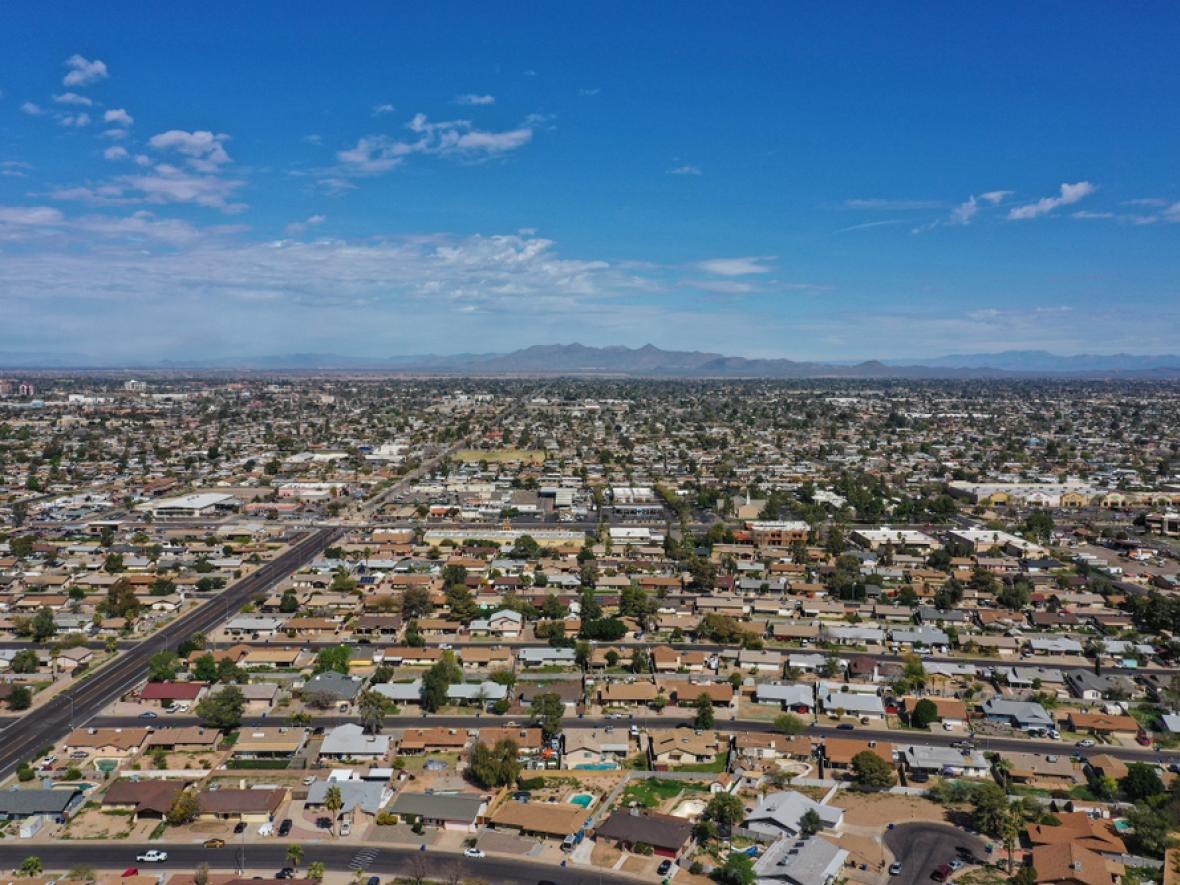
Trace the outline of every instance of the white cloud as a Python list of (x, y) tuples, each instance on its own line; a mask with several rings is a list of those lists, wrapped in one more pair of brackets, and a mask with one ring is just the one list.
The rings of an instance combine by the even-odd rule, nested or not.
[(974, 195), (951, 211), (949, 222), (950, 224), (964, 225), (969, 224), (974, 217), (978, 214), (979, 206), (975, 196)]
[(61, 224), (64, 219), (63, 213), (53, 207), (39, 206), (24, 207), (10, 206), (0, 206), (0, 224), (26, 226), (45, 226)]
[(738, 276), (767, 273), (774, 269), (764, 263), (774, 260), (774, 256), (751, 256), (749, 257), (723, 258), (705, 260), (695, 265), (700, 269), (713, 274), (724, 276)]
[(132, 125), (134, 121), (133, 117), (123, 108), (107, 110), (104, 114), (104, 123), (126, 126)]
[(470, 93), (456, 96), (454, 100), (454, 104), (468, 106), (481, 106), (494, 104), (495, 100), (494, 96), (487, 94), (479, 94)]
[(152, 136), (148, 142), (149, 146), (157, 150), (164, 151), (174, 150), (188, 158), (187, 162), (194, 168), (203, 172), (214, 172), (222, 165), (230, 162), (230, 158), (222, 144), (230, 138), (225, 134), (215, 134), (209, 131), (198, 131), (171, 130)]
[(226, 213), (238, 213), (248, 208), (245, 204), (232, 201), (234, 194), (245, 182), (204, 174), (193, 174), (170, 164), (157, 164), (150, 170), (139, 174), (121, 175), (98, 187), (77, 187), (60, 189), (49, 194), (53, 198), (59, 200), (81, 201), (92, 205), (126, 205), (140, 203), (157, 204), (180, 203), (219, 209)]
[(44, 114), (45, 112), (40, 106), (35, 103), (30, 101), (26, 101), (20, 106), (20, 110), (24, 113), (33, 116), (38, 116)]
[(366, 176), (384, 173), (404, 163), (406, 158), (415, 154), (445, 156), (464, 160), (475, 161), (506, 153), (524, 146), (533, 138), (533, 127), (527, 123), (516, 129), (497, 132), (477, 129), (467, 120), (432, 122), (423, 114), (416, 114), (405, 126), (417, 137), (407, 140), (380, 134), (364, 136), (352, 147), (338, 151), (336, 155), (338, 166), (323, 172), (321, 183), (339, 190), (342, 180), (350, 176)]
[(667, 174), (683, 176), (701, 176), (703, 171), (700, 166), (693, 164), (684, 164), (667, 170)]
[(1072, 212), (1071, 217), (1078, 219), (1110, 219), (1114, 217), (1114, 214), (1109, 212), (1097, 212), (1082, 210)]
[(128, 159), (130, 156), (129, 152), (122, 146), (113, 146), (106, 149), (103, 155), (105, 159), (114, 161)]
[(379, 116), (392, 113), (396, 110), (395, 105), (386, 103), (387, 104), (381, 104), (374, 106), (372, 112), (373, 116)]
[(326, 216), (319, 214), (315, 214), (300, 222), (293, 222), (285, 226), (285, 232), (289, 235), (297, 235), (305, 232), (310, 228), (323, 224), (326, 220)]
[(1007, 198), (1013, 195), (1014, 192), (1010, 190), (996, 190), (987, 192), (981, 194), (980, 198), (994, 205), (1001, 203)]
[(81, 128), (89, 125), (91, 121), (89, 114), (82, 112), (83, 113), (61, 115), (57, 117), (60, 124), (67, 127)]
[(1008, 216), (1009, 220), (1025, 220), (1032, 219), (1046, 215), (1061, 206), (1074, 204), (1095, 191), (1095, 186), (1086, 180), (1072, 184), (1063, 182), (1058, 196), (1043, 198), (1034, 203), (1014, 208), (1009, 211)]
[(318, 145), (322, 144), (322, 137), (320, 134), (312, 133), (313, 134), (308, 134), (301, 137), (301, 142), (312, 145)]
[(94, 82), (108, 78), (107, 66), (100, 60), (89, 60), (78, 54), (74, 54), (65, 63), (70, 70), (63, 79), (63, 85), (72, 87), (89, 85)]
[(73, 92), (68, 92), (54, 96), (54, 101), (61, 104), (68, 104), (88, 107), (93, 105), (93, 101), (89, 98)]

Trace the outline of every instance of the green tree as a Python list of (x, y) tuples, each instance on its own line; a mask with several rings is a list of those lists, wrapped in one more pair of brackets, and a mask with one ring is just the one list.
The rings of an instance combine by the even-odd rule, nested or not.
[(972, 798), (972, 825), (978, 831), (994, 838), (1001, 838), (1010, 803), (1009, 798), (996, 783), (984, 783), (976, 789)]
[(344, 802), (341, 789), (337, 784), (334, 783), (327, 788), (323, 803), (325, 810), (330, 813), (332, 825), (331, 830), (334, 834), (338, 817), (340, 812), (344, 806)]
[(751, 858), (747, 854), (731, 851), (725, 863), (714, 873), (716, 881), (724, 885), (753, 885), (757, 878)]
[(40, 858), (36, 856), (28, 856), (22, 862), (18, 870), (22, 876), (29, 877), (35, 877), (40, 875), (44, 871), (44, 867)]
[(348, 645), (339, 645), (323, 648), (318, 652), (313, 670), (313, 674), (328, 672), (335, 672), (346, 675), (349, 673), (349, 662), (351, 658), (351, 651)]
[(407, 620), (416, 619), (430, 614), (434, 608), (429, 591), (424, 588), (412, 587), (403, 592), (401, 604), (403, 618)]
[(385, 717), (390, 711), (391, 704), (388, 698), (376, 691), (370, 690), (363, 692), (358, 699), (357, 710), (363, 726), (369, 733), (374, 734), (380, 733)]
[(813, 835), (818, 832), (823, 828), (823, 821), (814, 809), (809, 809), (799, 818), (800, 832), (805, 837)]
[(937, 707), (934, 702), (927, 698), (923, 698), (916, 703), (910, 717), (910, 724), (916, 728), (928, 728), (930, 724), (937, 721), (939, 717)]
[(490, 748), (485, 742), (477, 742), (473, 748), (469, 760), (468, 773), (477, 784), (486, 789), (494, 789), (514, 783), (522, 770), (518, 755), (519, 749), (516, 743), (509, 739), (503, 739)]
[(1134, 762), (1127, 765), (1127, 774), (1119, 780), (1119, 787), (1127, 799), (1132, 802), (1138, 802), (1144, 800), (1150, 800), (1164, 793), (1164, 786), (1154, 767), (1143, 763)]
[(47, 606), (41, 606), (30, 622), (30, 633), (35, 642), (45, 642), (57, 632), (53, 611)]
[(212, 683), (219, 680), (219, 670), (216, 660), (212, 654), (204, 654), (196, 659), (193, 666), (193, 678), (198, 681)]
[(561, 729), (561, 723), (565, 710), (564, 703), (558, 693), (546, 692), (535, 696), (530, 705), (531, 715), (539, 722), (546, 738), (550, 738), (558, 734)]
[(26, 648), (19, 651), (12, 658), (9, 666), (12, 673), (19, 674), (24, 674), (35, 673), (39, 667), (39, 659), (35, 650)]
[(1010, 880), (1011, 885), (1037, 885), (1038, 881), (1038, 875), (1036, 869), (1031, 866), (1024, 866), (1017, 870)]
[(282, 595), (280, 599), (279, 612), (290, 614), (299, 611), (299, 603), (298, 598), (292, 590), (287, 590)]
[(774, 725), (777, 730), (788, 736), (798, 735), (807, 730), (807, 723), (797, 715), (789, 713), (783, 713), (776, 717), (774, 721)]
[(324, 863), (319, 861), (314, 861), (307, 867), (307, 877), (318, 882), (323, 880), (326, 872), (326, 868)]
[(718, 824), (723, 830), (727, 830), (738, 823), (744, 818), (745, 812), (744, 806), (740, 798), (730, 793), (721, 792), (713, 795), (710, 799), (703, 813), (703, 817)]
[(210, 694), (197, 704), (194, 712), (204, 726), (225, 730), (237, 728), (241, 723), (245, 702), (244, 694), (237, 685), (227, 685), (218, 692)]
[(165, 650), (155, 654), (149, 659), (148, 682), (166, 682), (176, 680), (178, 659), (175, 653)]
[(852, 757), (853, 782), (862, 789), (883, 789), (893, 786), (896, 782), (895, 773), (891, 765), (871, 750), (864, 750)]
[(715, 723), (715, 717), (712, 699), (707, 693), (701, 693), (694, 702), (694, 706), (696, 711), (694, 719), (694, 727), (701, 730), (713, 728)]
[(291, 843), (286, 850), (286, 860), (293, 869), (298, 870), (302, 862), (304, 855), (303, 847), (298, 843)]
[(8, 706), (15, 711), (20, 711), (28, 709), (32, 704), (33, 694), (29, 687), (22, 685), (14, 685), (8, 699)]
[(167, 822), (173, 826), (180, 826), (190, 823), (195, 820), (199, 812), (199, 806), (196, 794), (192, 789), (184, 789), (176, 796), (166, 816)]

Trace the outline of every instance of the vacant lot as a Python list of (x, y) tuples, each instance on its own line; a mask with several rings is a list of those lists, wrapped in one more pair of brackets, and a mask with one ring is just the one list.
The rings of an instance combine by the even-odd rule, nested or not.
[(458, 451), (453, 456), (455, 460), (466, 463), (477, 463), (482, 460), (491, 463), (500, 463), (516, 461), (532, 464), (542, 464), (546, 456), (544, 451), (513, 449), (501, 449), (488, 451), (467, 449)]
[(915, 821), (944, 821), (945, 815), (942, 806), (920, 797), (879, 793), (875, 794), (860, 794), (849, 791), (842, 791), (833, 799), (832, 804), (845, 809), (845, 823), (855, 826), (883, 826), (888, 822), (899, 824)]

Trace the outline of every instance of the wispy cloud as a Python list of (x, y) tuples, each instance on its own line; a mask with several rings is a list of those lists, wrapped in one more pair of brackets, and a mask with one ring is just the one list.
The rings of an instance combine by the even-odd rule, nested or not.
[(843, 206), (850, 209), (867, 209), (893, 211), (924, 210), (942, 208), (946, 205), (943, 201), (936, 200), (867, 198), (845, 199)]
[(465, 106), (481, 106), (490, 105), (495, 103), (495, 97), (489, 94), (481, 94), (469, 93), (456, 96), (453, 100), (454, 104)]
[(901, 224), (905, 223), (905, 219), (889, 219), (884, 220), (862, 223), (838, 229), (833, 233), (844, 233), (873, 228)]
[(186, 162), (198, 171), (211, 172), (230, 162), (230, 158), (223, 144), (230, 139), (227, 134), (215, 134), (209, 131), (198, 131), (170, 130), (152, 136), (148, 142), (149, 146), (156, 150), (164, 152), (174, 151), (186, 157)]
[(285, 226), (285, 232), (290, 236), (298, 235), (304, 233), (310, 228), (318, 226), (322, 224), (326, 221), (326, 216), (319, 214), (315, 214), (300, 222), (293, 222)]
[(738, 276), (769, 273), (773, 271), (773, 266), (766, 263), (774, 260), (776, 256), (749, 256), (745, 257), (723, 258), (711, 259), (699, 262), (696, 267), (708, 273), (724, 276)]
[(381, 116), (395, 112), (396, 108), (393, 104), (385, 103), (383, 104), (379, 104), (373, 107), (372, 112), (372, 116)]
[(703, 170), (699, 165), (693, 164), (683, 164), (667, 170), (667, 174), (683, 176), (699, 176), (703, 174)]
[(1096, 187), (1087, 180), (1075, 183), (1063, 183), (1060, 187), (1059, 196), (1045, 197), (1033, 203), (1011, 209), (1007, 217), (1011, 220), (1025, 220), (1034, 219), (1051, 213), (1059, 207), (1076, 203), (1087, 196), (1095, 192)]
[(577, 91), (579, 96), (590, 97), (599, 95), (601, 92), (601, 88), (581, 88)]
[(45, 112), (40, 106), (33, 102), (29, 101), (25, 101), (20, 107), (20, 110), (24, 113), (31, 116), (39, 116), (45, 113)]
[(133, 118), (125, 109), (119, 108), (106, 110), (103, 117), (105, 123), (121, 126), (131, 126), (134, 122)]

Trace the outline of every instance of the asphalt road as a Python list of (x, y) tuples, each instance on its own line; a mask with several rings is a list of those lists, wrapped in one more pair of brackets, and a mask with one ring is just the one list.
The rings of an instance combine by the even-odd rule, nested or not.
[[(975, 736), (974, 742), (977, 749), (984, 751), (1036, 752), (1067, 756), (1077, 752), (1085, 757), (1102, 754), (1129, 761), (1180, 763), (1180, 751), (1116, 747), (1099, 744), (1091, 748), (1079, 748), (1067, 742), (1013, 738)], [(858, 725), (851, 729), (840, 729), (834, 726), (810, 725), (805, 733), (820, 738), (845, 738), (888, 742), (899, 745), (949, 746), (964, 739), (964, 735), (941, 732), (899, 731)], [(423, 727), (468, 728), (503, 726), (510, 721), (522, 724), (532, 721), (527, 715), (513, 714), (502, 716), (484, 714), (478, 717), (474, 715), (403, 715), (385, 718), (385, 727), (393, 729)], [(568, 727), (588, 728), (610, 726), (624, 731), (634, 724), (644, 727), (662, 728), (691, 727), (691, 716), (686, 713), (683, 717), (638, 715), (632, 718), (610, 719), (603, 717), (566, 718), (562, 721)], [(152, 720), (129, 717), (100, 716), (87, 723), (94, 727), (191, 726), (200, 724), (195, 717), (164, 714)], [(774, 723), (763, 720), (731, 720), (719, 717), (715, 727), (722, 731), (777, 732)], [(358, 716), (328, 714), (315, 717), (314, 726), (329, 729), (348, 723), (361, 723)], [(253, 716), (243, 718), (242, 727), (254, 727), (287, 723), (287, 717), (263, 717)]]
[(890, 885), (925, 885), (931, 881), (931, 876), (935, 868), (954, 859), (960, 847), (964, 848), (972, 855), (981, 859), (985, 857), (985, 844), (981, 839), (963, 830), (945, 824), (919, 822), (899, 825), (885, 833), (884, 842), (896, 861), (902, 862), (902, 869), (899, 875), (890, 878)]
[(208, 630), (239, 608), (254, 594), (264, 591), (316, 556), (340, 534), (339, 530), (323, 529), (307, 535), (277, 557), (226, 589), (215, 599), (165, 626), (71, 689), (56, 696), (5, 727), (1, 733), (3, 744), (0, 748), (0, 777), (8, 776), (21, 762), (30, 758), (40, 749), (63, 737), (74, 725), (91, 719), (107, 704), (145, 678), (150, 657), (161, 650), (173, 649), (184, 639), (196, 633)]
[[(369, 849), (376, 852), (376, 858), (364, 864), (363, 869), (372, 874), (410, 876), (421, 871), (434, 881), (452, 881), (452, 873), (459, 872), (462, 879), (475, 878), (490, 882), (535, 885), (543, 881), (559, 882), (563, 885), (634, 885), (636, 878), (572, 866), (564, 868), (523, 859), (490, 856), (482, 859), (467, 859), (456, 853), (391, 846), (345, 845), (301, 842), (304, 852), (302, 870), (315, 861), (322, 862), (328, 870), (347, 871), (360, 850)], [(52, 844), (0, 845), (0, 868), (11, 869), (18, 867), (27, 856), (40, 856), (47, 873), (62, 873), (77, 865), (87, 865), (96, 869), (115, 870), (137, 867), (145, 874), (157, 871), (192, 871), (199, 863), (207, 863), (212, 871), (234, 871), (238, 868), (240, 847), (232, 844), (220, 849), (206, 849), (200, 846), (159, 843), (129, 844), (56, 842)], [(288, 865), (285, 855), (288, 842), (269, 841), (244, 845), (245, 869), (270, 875)], [(150, 849), (165, 850), (169, 859), (162, 863), (138, 864), (135, 856)]]

